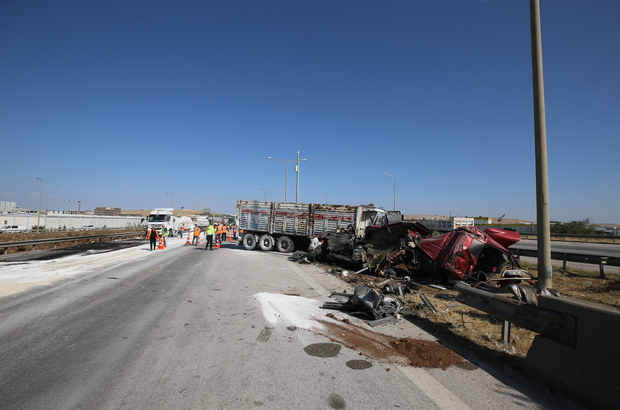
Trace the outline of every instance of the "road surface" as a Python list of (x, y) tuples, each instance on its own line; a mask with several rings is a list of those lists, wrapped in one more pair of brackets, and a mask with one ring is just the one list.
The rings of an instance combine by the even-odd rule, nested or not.
[[(110, 253), (70, 257), (51, 261), (0, 263), (0, 409), (10, 409), (369, 409), (390, 408), (413, 409), (576, 409), (580, 407), (523, 378), (521, 374), (509, 368), (485, 364), (467, 356), (466, 346), (459, 352), (468, 359), (464, 366), (425, 368), (408, 366), (398, 360), (377, 359), (332, 341), (345, 334), (331, 336), (317, 319), (326, 320), (320, 307), (332, 291), (343, 291), (347, 284), (316, 265), (300, 265), (288, 260), (288, 255), (274, 252), (247, 251), (228, 243), (213, 251), (185, 245), (182, 239), (170, 238), (167, 250), (150, 252), (147, 244)], [(434, 338), (403, 318), (377, 330), (398, 337), (410, 337), (431, 343)], [(353, 325), (369, 328), (357, 318), (348, 317)], [(347, 316), (344, 312), (332, 311), (338, 316)]]

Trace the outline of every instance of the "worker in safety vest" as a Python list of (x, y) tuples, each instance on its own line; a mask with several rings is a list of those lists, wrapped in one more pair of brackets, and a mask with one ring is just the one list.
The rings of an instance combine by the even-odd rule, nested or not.
[(179, 234), (181, 239), (183, 238), (183, 236), (185, 229), (184, 225), (182, 225), (179, 230)]
[(227, 237), (227, 228), (226, 226), (222, 224), (221, 227), (220, 240), (221, 242), (225, 242)]
[(158, 231), (154, 228), (150, 228), (146, 235), (146, 238), (150, 240), (150, 249), (151, 251), (157, 248), (157, 242), (159, 238), (159, 236)]
[(194, 235), (192, 241), (192, 245), (197, 245), (197, 244), (199, 240), (200, 233), (200, 229), (197, 225), (194, 230)]
[(206, 238), (206, 245), (205, 249), (208, 249), (213, 250), (214, 235), (216, 234), (217, 230), (215, 226), (213, 225), (209, 225), (206, 230), (205, 232)]

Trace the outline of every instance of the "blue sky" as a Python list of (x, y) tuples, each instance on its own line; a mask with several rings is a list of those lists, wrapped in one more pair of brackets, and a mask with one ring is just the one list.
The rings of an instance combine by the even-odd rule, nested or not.
[[(267, 157), (290, 161), (301, 155), (299, 201), (342, 204), (373, 204), (393, 209), (395, 179), (383, 173), (396, 176), (396, 207), (404, 213), (536, 219), (535, 171), (529, 11), (528, 0), (288, 1), (55, 1), (1, 0), (0, 5), (0, 133), (3, 149), (0, 165), (0, 200), (17, 202), (18, 206), (38, 208), (40, 182), (43, 178), (43, 209), (77, 209), (77, 204), (53, 199), (82, 200), (82, 210), (103, 206), (139, 209), (170, 206), (173, 199), (175, 208), (204, 208), (233, 213), (238, 199), (285, 200), (285, 164)], [(617, 185), (620, 142), (620, 0), (541, 0), (541, 8), (551, 219), (565, 221), (590, 218), (599, 223), (620, 221), (620, 194)], [(294, 163), (289, 164), (288, 200), (295, 201)]]

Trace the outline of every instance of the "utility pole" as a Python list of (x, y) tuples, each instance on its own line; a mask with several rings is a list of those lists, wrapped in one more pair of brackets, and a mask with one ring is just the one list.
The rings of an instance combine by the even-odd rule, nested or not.
[(531, 43), (533, 83), (534, 109), (535, 137), (536, 179), (537, 223), (538, 230), (537, 237), (538, 259), (538, 281), (537, 285), (539, 290), (552, 287), (553, 269), (551, 261), (550, 225), (547, 149), (546, 136), (546, 127), (543, 72), (542, 55), (542, 45), (540, 25), (540, 0), (530, 0)]
[(296, 178), (296, 198), (295, 203), (299, 203), (299, 187), (300, 167), (300, 161), (307, 161), (305, 160), (307, 159), (302, 159), (300, 160), (300, 153), (301, 152), (297, 151), (297, 163), (295, 167), (295, 172), (297, 173)]
[(42, 179), (37, 177), (38, 180), (40, 180), (40, 197), (38, 214), (37, 227), (37, 232), (41, 231), (40, 230), (40, 218), (42, 203)]
[(268, 157), (268, 159), (272, 159), (285, 163), (285, 169), (286, 167), (285, 176), (285, 187), (284, 198), (284, 202), (289, 202), (287, 201), (288, 185), (288, 163), (297, 161), (295, 160), (287, 161), (272, 157)]
[(396, 177), (393, 175), (389, 175), (391, 174), (384, 173), (383, 175), (389, 176), (394, 178), (394, 198), (393, 205), (394, 209), (392, 210), (396, 211)]

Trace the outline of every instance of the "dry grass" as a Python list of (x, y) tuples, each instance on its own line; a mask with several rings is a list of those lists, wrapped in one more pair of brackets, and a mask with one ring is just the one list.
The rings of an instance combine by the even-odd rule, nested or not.
[[(511, 328), (511, 343), (502, 343), (502, 319), (455, 301), (458, 292), (451, 289), (440, 290), (423, 284), (416, 294), (408, 294), (405, 299), (411, 307), (416, 308), (417, 317), (413, 321), (438, 337), (448, 339), (462, 346), (464, 341), (469, 348), (474, 349), (479, 353), (496, 355), (510, 360), (510, 358), (519, 359), (525, 357), (537, 333), (519, 327), (513, 324)], [(600, 279), (597, 272), (591, 272), (574, 269), (554, 268), (553, 286), (562, 296), (595, 302), (620, 309), (620, 279), (618, 275), (607, 275), (609, 279)], [(353, 284), (364, 284), (379, 283), (385, 279), (371, 276), (351, 275), (346, 282)], [(424, 306), (420, 295), (425, 295), (437, 311), (436, 314)], [(523, 268), (535, 277), (537, 273), (537, 266), (523, 263)]]

